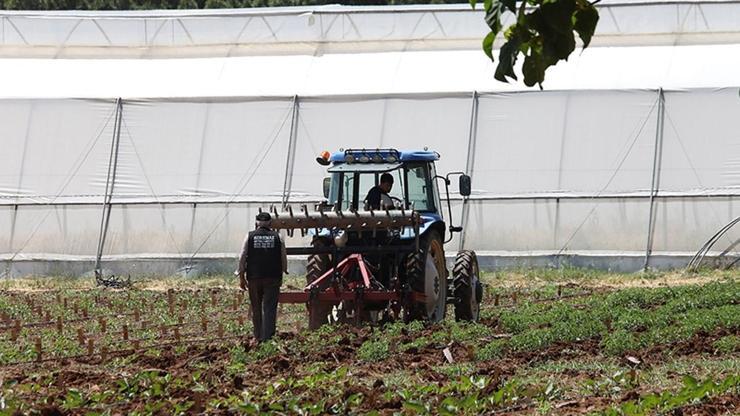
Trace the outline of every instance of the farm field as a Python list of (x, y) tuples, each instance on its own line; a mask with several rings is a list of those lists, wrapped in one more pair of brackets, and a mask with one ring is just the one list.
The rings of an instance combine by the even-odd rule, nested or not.
[[(306, 330), (305, 306), (288, 304), (280, 308), (277, 340), (259, 345), (250, 342), (251, 326), (246, 295), (240, 293), (233, 278), (169, 278), (140, 280), (129, 290), (96, 289), (91, 279), (24, 279), (0, 281), (0, 414), (450, 414), (590, 414), (629, 415), (662, 413), (707, 415), (740, 414), (740, 278), (731, 272), (669, 273), (623, 275), (579, 270), (536, 270), (486, 274), (482, 319), (477, 323), (454, 323), (450, 307), (447, 321), (433, 325), (394, 322), (359, 328), (331, 325), (312, 332)], [(287, 278), (283, 287), (302, 287), (301, 277)]]

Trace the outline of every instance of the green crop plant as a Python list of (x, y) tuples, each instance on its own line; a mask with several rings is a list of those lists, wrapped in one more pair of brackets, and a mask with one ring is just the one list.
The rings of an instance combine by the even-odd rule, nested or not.
[(684, 377), (684, 385), (678, 392), (668, 391), (660, 393), (653, 393), (642, 396), (636, 401), (630, 400), (617, 407), (613, 407), (605, 412), (605, 416), (639, 416), (658, 413), (666, 414), (675, 409), (688, 405), (700, 402), (706, 398), (725, 393), (740, 394), (740, 376), (732, 375), (720, 381), (710, 379), (700, 382), (689, 376)]
[(503, 357), (507, 350), (508, 345), (508, 341), (503, 339), (499, 339), (490, 341), (479, 347), (475, 352), (475, 359), (478, 361), (488, 361)]
[(633, 335), (631, 332), (620, 329), (609, 334), (601, 340), (601, 346), (604, 351), (605, 352), (610, 355), (621, 355), (628, 351), (636, 350), (641, 346), (639, 338)]
[(729, 335), (721, 338), (714, 342), (713, 347), (720, 353), (727, 354), (731, 354), (740, 351), (740, 336), (734, 335)]
[(384, 340), (368, 340), (363, 343), (357, 351), (357, 355), (360, 360), (367, 362), (373, 362), (385, 360), (390, 355), (388, 341)]

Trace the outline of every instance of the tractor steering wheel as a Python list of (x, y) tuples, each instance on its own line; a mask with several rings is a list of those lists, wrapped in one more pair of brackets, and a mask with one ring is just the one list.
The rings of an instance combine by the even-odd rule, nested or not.
[(404, 205), (403, 201), (399, 198), (394, 196), (389, 196), (392, 201), (393, 201), (395, 209), (403, 209)]

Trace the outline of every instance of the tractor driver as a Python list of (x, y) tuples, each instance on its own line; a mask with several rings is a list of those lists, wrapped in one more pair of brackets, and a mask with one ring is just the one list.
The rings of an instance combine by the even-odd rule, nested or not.
[(393, 186), (394, 180), (391, 174), (386, 172), (381, 175), (379, 184), (370, 189), (365, 199), (365, 210), (394, 209), (393, 201), (388, 194), (391, 190)]

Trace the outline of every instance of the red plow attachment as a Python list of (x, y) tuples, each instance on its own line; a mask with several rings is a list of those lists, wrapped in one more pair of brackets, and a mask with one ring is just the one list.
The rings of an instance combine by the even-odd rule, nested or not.
[(403, 307), (408, 305), (412, 302), (424, 302), (424, 294), (400, 287), (389, 289), (384, 287), (375, 280), (369, 267), (365, 262), (362, 255), (355, 253), (348, 256), (341, 261), (334, 267), (306, 286), (303, 291), (281, 292), (279, 296), (279, 303), (306, 303), (310, 309), (313, 303), (325, 303), (338, 304), (343, 301), (350, 301), (354, 307), (354, 316), (358, 322), (366, 302), (389, 302), (389, 308), (397, 319)]

